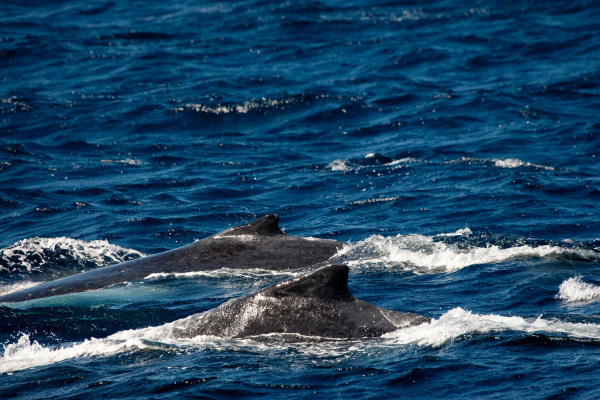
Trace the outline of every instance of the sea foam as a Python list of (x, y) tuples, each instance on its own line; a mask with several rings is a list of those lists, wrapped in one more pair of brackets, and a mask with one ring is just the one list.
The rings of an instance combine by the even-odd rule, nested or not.
[(422, 346), (440, 346), (445, 343), (467, 334), (485, 334), (493, 332), (513, 331), (529, 333), (542, 332), (552, 335), (567, 336), (579, 338), (594, 339), (600, 339), (600, 325), (588, 323), (576, 323), (564, 322), (557, 319), (545, 319), (541, 317), (530, 319), (517, 316), (509, 316), (478, 314), (459, 308), (455, 308), (443, 314), (439, 319), (434, 319), (429, 323), (399, 330), (383, 335), (395, 344), (416, 344)]
[(47, 264), (53, 264), (57, 259), (64, 260), (69, 259), (80, 264), (90, 262), (98, 266), (104, 266), (144, 256), (141, 252), (111, 244), (104, 240), (86, 241), (64, 237), (45, 238), (40, 236), (21, 240), (12, 245), (0, 250), (0, 270), (26, 269), (28, 273), (39, 269)]
[(581, 276), (577, 276), (568, 279), (559, 285), (559, 292), (556, 297), (567, 302), (585, 302), (600, 299), (600, 286), (594, 285), (590, 283), (583, 282)]
[[(278, 354), (285, 356), (292, 347), (299, 353), (317, 359), (321, 358), (346, 357), (359, 353), (372, 354), (384, 347), (397, 346), (400, 351), (407, 345), (428, 346), (439, 347), (466, 335), (473, 335), (506, 332), (523, 332), (527, 334), (543, 332), (551, 336), (567, 336), (577, 338), (596, 340), (600, 339), (600, 325), (588, 323), (578, 323), (564, 322), (558, 319), (532, 318), (525, 318), (518, 316), (508, 316), (479, 314), (459, 308), (454, 308), (428, 323), (395, 331), (384, 335), (381, 340), (375, 339), (344, 340), (275, 334), (262, 336), (258, 338), (228, 339), (211, 336), (202, 336), (186, 339), (176, 338), (175, 333), (179, 327), (193, 320), (197, 315), (192, 316), (158, 326), (118, 332), (103, 339), (92, 338), (69, 346), (47, 347), (41, 345), (36, 341), (32, 341), (28, 335), (22, 334), (16, 343), (5, 344), (3, 353), (0, 357), (0, 374), (57, 363), (71, 359), (85, 362), (96, 357), (108, 357), (125, 352), (149, 348), (188, 351), (202, 350), (208, 348), (224, 351), (249, 351), (264, 354), (269, 357)], [(282, 336), (287, 336), (295, 341), (283, 340)]]
[[(376, 268), (393, 269), (412, 272), (418, 274), (453, 272), (471, 265), (497, 263), (515, 259), (538, 257), (551, 257), (570, 256), (588, 259), (598, 259), (598, 253), (591, 250), (547, 244), (521, 244), (515, 241), (514, 246), (502, 247), (495, 244), (459, 246), (436, 239), (436, 237), (413, 234), (387, 237), (379, 235), (374, 235), (345, 247), (331, 260), (346, 263), (355, 270)], [(468, 236), (472, 233), (469, 228), (459, 229), (454, 234), (441, 234), (436, 236)]]

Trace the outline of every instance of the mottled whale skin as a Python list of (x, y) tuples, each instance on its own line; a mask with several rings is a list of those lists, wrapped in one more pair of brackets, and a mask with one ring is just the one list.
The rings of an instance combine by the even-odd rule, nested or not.
[(327, 260), (343, 247), (343, 243), (333, 240), (297, 237), (284, 234), (280, 229), (278, 223), (279, 219), (278, 215), (273, 214), (262, 217), (251, 223), (231, 228), (209, 237), (179, 248), (154, 255), (80, 273), (75, 275), (44, 283), (30, 288), (0, 296), (0, 302), (18, 302), (70, 293), (99, 289), (117, 283), (142, 279), (153, 273), (179, 273), (214, 270), (222, 268), (243, 269), (257, 268), (271, 270), (297, 269), (321, 263)]
[(332, 338), (353, 338), (376, 337), (395, 330), (430, 322), (429, 318), (420, 315), (384, 309), (356, 298), (349, 292), (347, 284), (349, 268), (345, 265), (329, 265), (320, 268), (309, 274), (274, 285), (248, 296), (231, 300), (212, 310), (185, 318), (171, 323), (171, 331), (174, 337), (188, 338), (204, 335), (219, 336), (227, 338), (238, 338), (275, 333), (294, 334)]

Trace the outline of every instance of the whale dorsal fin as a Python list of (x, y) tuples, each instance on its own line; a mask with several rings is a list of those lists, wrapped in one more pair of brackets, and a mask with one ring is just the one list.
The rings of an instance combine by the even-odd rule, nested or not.
[(349, 291), (347, 286), (349, 269), (347, 265), (328, 265), (302, 277), (273, 286), (261, 292), (265, 295), (276, 297), (294, 296), (309, 297), (316, 297), (327, 300), (336, 300), (347, 301), (355, 298)]
[(279, 216), (275, 214), (271, 214), (262, 217), (248, 224), (243, 225), (228, 229), (221, 234), (229, 235), (263, 235), (267, 236), (274, 235), (282, 235), (284, 234), (280, 229), (278, 224)]

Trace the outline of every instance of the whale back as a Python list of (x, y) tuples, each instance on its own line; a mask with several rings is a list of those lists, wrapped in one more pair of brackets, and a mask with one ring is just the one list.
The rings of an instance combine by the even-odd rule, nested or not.
[(143, 279), (152, 273), (181, 273), (216, 270), (221, 268), (240, 269), (256, 269), (279, 270), (303, 268), (319, 264), (327, 260), (343, 247), (342, 243), (332, 240), (296, 237), (284, 234), (278, 226), (279, 217), (274, 214), (264, 216), (253, 222), (227, 229), (214, 235), (179, 248), (153, 255), (84, 272), (38, 285), (30, 288), (0, 296), (0, 302), (18, 302), (70, 293), (94, 290), (118, 283)]
[(348, 289), (348, 280), (349, 268), (345, 265), (331, 265), (326, 268), (322, 268), (315, 272), (301, 277), (274, 285), (265, 289), (259, 293), (265, 296), (269, 296), (275, 298), (279, 298), (295, 296), (300, 297), (309, 297), (326, 301), (350, 301), (355, 299)]
[(349, 268), (344, 265), (328, 265), (302, 277), (276, 284), (249, 296), (231, 300), (212, 310), (175, 322), (173, 326), (174, 335), (180, 337), (195, 337), (201, 335), (223, 336), (229, 338), (238, 338), (275, 333), (334, 338), (349, 338), (376, 337), (395, 330), (428, 322), (429, 318), (414, 314), (383, 309), (354, 297), (349, 291), (347, 285)]
[(233, 236), (252, 235), (271, 236), (276, 235), (284, 235), (284, 234), (279, 227), (279, 216), (275, 214), (271, 214), (262, 217), (250, 223), (230, 228), (214, 236), (217, 237)]

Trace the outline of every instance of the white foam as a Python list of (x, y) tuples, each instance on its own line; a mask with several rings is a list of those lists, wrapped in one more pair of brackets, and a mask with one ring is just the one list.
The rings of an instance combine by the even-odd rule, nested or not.
[(547, 170), (552, 171), (556, 169), (553, 167), (536, 164), (529, 163), (515, 158), (507, 158), (505, 159), (491, 159), (496, 167), (512, 169), (516, 168), (525, 167), (530, 167)]
[(120, 163), (130, 165), (141, 165), (144, 163), (143, 162), (138, 160), (129, 158), (124, 158), (126, 159), (115, 160), (109, 159), (105, 159), (99, 160), (103, 163)]
[[(349, 159), (336, 159), (328, 164), (325, 168), (331, 171), (343, 171), (341, 172), (357, 171), (362, 169), (366, 169), (373, 168), (373, 165), (361, 165), (352, 163)], [(392, 169), (397, 169), (402, 167), (400, 164), (414, 163), (423, 161), (411, 157), (401, 158), (403, 159), (394, 160), (384, 164), (385, 166), (390, 167), (395, 167)], [(367, 159), (375, 157), (375, 153), (370, 153), (365, 156), (365, 159)]]
[(583, 282), (581, 276), (577, 276), (568, 279), (559, 285), (559, 292), (556, 297), (567, 302), (585, 302), (600, 299), (600, 286), (594, 285), (589, 283)]
[[(573, 254), (583, 258), (597, 258), (598, 254), (590, 250), (576, 249), (550, 245), (531, 246), (527, 245), (518, 245), (514, 247), (502, 248), (496, 245), (489, 245), (485, 247), (480, 247), (473, 245), (465, 248), (435, 240), (432, 236), (414, 235), (398, 235), (394, 237), (385, 237), (378, 235), (374, 235), (345, 247), (334, 257), (335, 262), (347, 263), (354, 270), (380, 268), (408, 271), (419, 274), (446, 272), (454, 272), (470, 265), (496, 263), (515, 259), (535, 257), (552, 257)], [(470, 229), (464, 228), (450, 235), (471, 235)], [(440, 236), (447, 236), (450, 234), (441, 234)]]
[(34, 255), (40, 260), (43, 266), (46, 251), (54, 252), (65, 251), (72, 257), (80, 263), (91, 262), (99, 266), (107, 265), (124, 261), (131, 258), (145, 256), (141, 252), (111, 244), (104, 240), (95, 240), (87, 242), (81, 240), (64, 237), (46, 238), (35, 237), (28, 239), (23, 239), (12, 245), (0, 250), (0, 256), (6, 263), (24, 265), (30, 273), (33, 268), (31, 261), (28, 258)]
[(372, 203), (385, 202), (389, 202), (398, 200), (403, 199), (403, 196), (393, 196), (395, 197), (382, 198), (378, 198), (363, 200), (355, 201), (349, 204), (352, 205), (362, 205)]
[(508, 316), (476, 314), (461, 308), (455, 308), (442, 315), (439, 319), (417, 326), (398, 330), (384, 335), (393, 344), (416, 344), (420, 346), (440, 346), (459, 337), (469, 334), (485, 334), (493, 332), (513, 331), (530, 333), (543, 332), (551, 335), (555, 334), (588, 339), (600, 339), (600, 325), (585, 323), (571, 323), (553, 319), (543, 319), (541, 316), (535, 319), (527, 319), (516, 316)]
[(271, 108), (283, 108), (290, 104), (297, 103), (299, 100), (293, 97), (280, 99), (270, 99), (262, 97), (261, 99), (243, 102), (242, 104), (224, 105), (187, 104), (182, 107), (173, 108), (171, 111), (176, 112), (190, 111), (214, 114), (242, 113), (243, 114), (256, 109)]
[[(185, 324), (198, 321), (198, 314), (159, 326), (118, 332), (104, 339), (92, 338), (76, 344), (45, 347), (35, 341), (31, 341), (28, 335), (22, 335), (16, 343), (4, 345), (4, 352), (0, 358), (0, 373), (4, 373), (47, 365), (71, 359), (85, 360), (94, 357), (104, 357), (144, 348), (196, 350), (209, 348), (228, 351), (242, 350), (263, 353), (269, 356), (289, 354), (290, 347), (294, 348), (296, 352), (310, 357), (330, 359), (338, 357), (347, 357), (357, 353), (373, 354), (384, 347), (412, 345), (438, 347), (459, 338), (471, 335), (506, 332), (542, 333), (579, 338), (600, 340), (600, 325), (588, 323), (573, 323), (539, 317), (530, 319), (517, 316), (509, 316), (477, 314), (458, 307), (445, 313), (439, 318), (418, 326), (401, 329), (384, 335), (381, 340), (346, 340), (303, 337), (279, 334), (263, 335), (259, 338), (227, 339), (211, 336), (199, 336), (187, 339), (176, 338), (178, 329), (185, 329)], [(297, 337), (301, 339), (309, 339), (299, 343), (291, 343), (286, 340), (278, 340)], [(269, 337), (274, 340), (263, 340)]]
[(445, 161), (444, 164), (465, 163), (470, 164), (486, 164), (491, 162), (495, 167), (509, 169), (515, 169), (523, 167), (527, 167), (545, 170), (549, 171), (553, 171), (556, 169), (554, 167), (531, 163), (515, 158), (491, 159), (482, 159), (474, 157), (463, 157), (458, 160)]
[(330, 162), (326, 167), (326, 169), (328, 169), (332, 171), (338, 171), (347, 172), (352, 170), (353, 168), (349, 160), (345, 159), (346, 160), (338, 160), (340, 159)]
[(456, 231), (451, 233), (442, 233), (435, 236), (442, 237), (460, 236), (464, 236), (466, 237), (471, 235), (472, 233), (471, 229), (467, 227), (460, 229)]
[[(483, 159), (472, 157), (463, 157), (458, 160), (452, 160), (443, 162), (443, 164), (465, 163), (469, 164), (487, 164), (491, 162), (495, 167), (509, 169), (515, 169), (525, 167), (534, 168), (549, 171), (555, 171), (555, 167), (531, 163), (515, 158), (491, 159)], [(334, 171), (341, 171), (345, 172), (363, 169), (366, 168), (373, 168), (369, 165), (365, 166), (354, 164), (348, 159), (338, 159), (329, 163), (325, 168)], [(388, 167), (402, 168), (399, 164), (418, 163), (426, 163), (429, 161), (417, 159), (410, 157), (400, 159), (384, 164)], [(370, 153), (365, 156), (366, 159), (375, 157), (375, 153)]]
[(400, 22), (407, 20), (410, 21), (417, 21), (423, 19), (425, 19), (429, 16), (421, 10), (403, 10), (401, 14), (396, 13), (392, 13), (389, 17), (391, 21)]
[(144, 279), (154, 279), (170, 277), (183, 278), (191, 278), (198, 277), (216, 279), (230, 279), (233, 277), (245, 278), (253, 280), (258, 280), (262, 278), (281, 277), (291, 277), (289, 278), (300, 276), (307, 272), (304, 270), (293, 271), (283, 270), (269, 270), (257, 268), (249, 269), (219, 268), (221, 269), (206, 271), (199, 271), (180, 273), (153, 273), (145, 277)]
[(16, 343), (4, 345), (4, 353), (0, 360), (0, 373), (4, 373), (19, 370), (57, 363), (68, 359), (79, 358), (87, 358), (95, 356), (106, 356), (122, 352), (133, 347), (138, 348), (145, 348), (150, 346), (142, 341), (132, 338), (122, 341), (118, 341), (107, 339), (99, 339), (93, 338), (77, 344), (72, 344), (71, 346), (63, 345), (56, 347), (43, 347), (36, 341), (31, 341), (28, 335), (23, 334)]
[(423, 163), (424, 161), (410, 157), (406, 157), (404, 158), (392, 161), (386, 164), (386, 165), (391, 166), (408, 163)]

